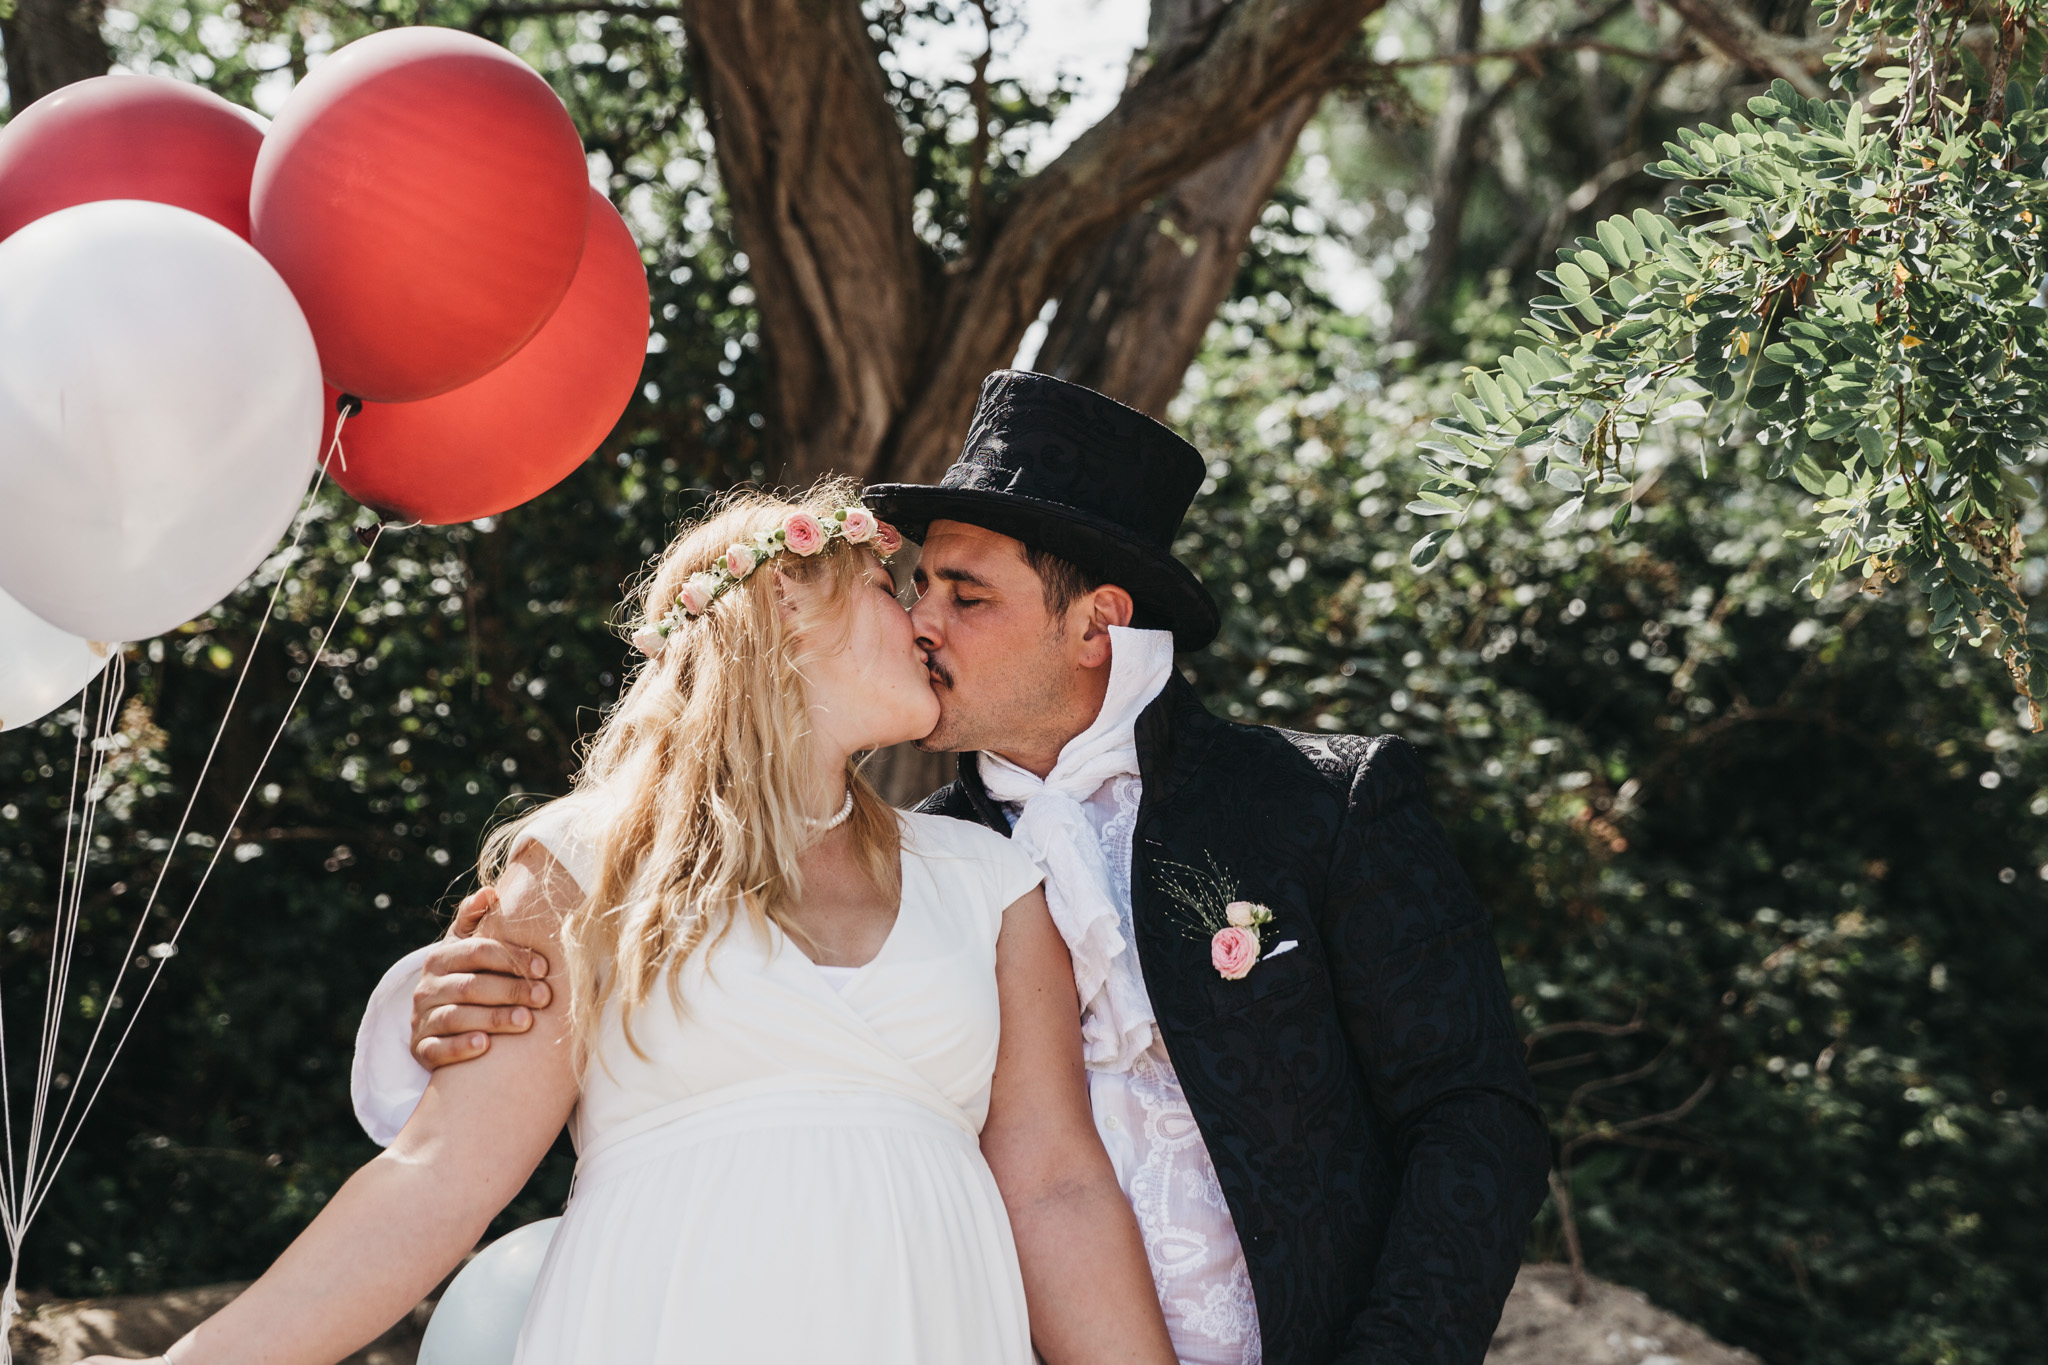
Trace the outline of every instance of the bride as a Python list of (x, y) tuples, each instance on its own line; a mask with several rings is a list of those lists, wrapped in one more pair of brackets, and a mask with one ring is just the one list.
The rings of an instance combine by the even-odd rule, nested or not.
[(573, 1123), (578, 1174), (520, 1332), (520, 1362), (1029, 1365), (1034, 1345), (1047, 1361), (1173, 1362), (1137, 1229), (1089, 1118), (1073, 974), (1029, 859), (986, 828), (889, 809), (858, 775), (856, 754), (929, 733), (939, 710), (884, 562), (898, 540), (834, 480), (793, 501), (739, 493), (667, 547), (639, 592), (636, 643), (651, 656), (599, 730), (573, 794), (491, 836), (482, 869), (498, 893), (492, 933), (567, 966), (567, 994), (472, 1064), (442, 1068), (396, 1142), (353, 1176), (262, 1279), (167, 1352), (174, 1365), (337, 1361), (399, 1320), (455, 1266), (533, 1171), (565, 1122)]

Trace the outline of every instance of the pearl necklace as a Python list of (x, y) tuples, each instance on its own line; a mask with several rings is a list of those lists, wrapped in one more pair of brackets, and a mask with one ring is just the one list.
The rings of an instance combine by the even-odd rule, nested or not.
[(809, 822), (817, 827), (817, 833), (821, 835), (836, 829), (848, 819), (854, 807), (854, 796), (849, 786), (842, 806), (836, 815), (827, 820)]

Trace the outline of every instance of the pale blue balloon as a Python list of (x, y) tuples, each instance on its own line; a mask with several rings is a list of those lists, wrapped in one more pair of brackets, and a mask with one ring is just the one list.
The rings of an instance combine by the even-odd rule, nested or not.
[(417, 1361), (419, 1365), (512, 1365), (521, 1324), (552, 1237), (561, 1220), (558, 1216), (523, 1226), (490, 1244), (464, 1267), (441, 1297), (425, 1332)]

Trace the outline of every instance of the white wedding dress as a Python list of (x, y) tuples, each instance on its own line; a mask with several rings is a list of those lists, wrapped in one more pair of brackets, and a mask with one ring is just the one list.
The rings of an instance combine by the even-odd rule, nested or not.
[[(1032, 1355), (1020, 1273), (1006, 1211), (978, 1146), (997, 1049), (999, 1017), (993, 957), (1003, 909), (1042, 879), (1031, 861), (994, 832), (940, 816), (904, 815), (903, 898), (897, 921), (875, 960), (855, 970), (820, 969), (776, 929), (762, 939), (743, 922), (681, 969), (681, 1012), (663, 989), (634, 1015), (631, 1047), (614, 1010), (606, 1018), (572, 1124), (580, 1158), (571, 1196), (525, 1315), (517, 1358), (524, 1365), (920, 1365), (1029, 1365)], [(579, 882), (589, 879), (590, 851), (575, 840), (567, 810), (530, 831)]]

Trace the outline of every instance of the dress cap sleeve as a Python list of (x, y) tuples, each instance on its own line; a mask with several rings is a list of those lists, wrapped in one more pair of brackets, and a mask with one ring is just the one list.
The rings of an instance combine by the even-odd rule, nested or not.
[(518, 857), (531, 844), (539, 844), (569, 875), (587, 895), (596, 884), (599, 872), (597, 847), (582, 832), (587, 809), (571, 798), (563, 798), (540, 809), (518, 833), (508, 854), (508, 862)]

